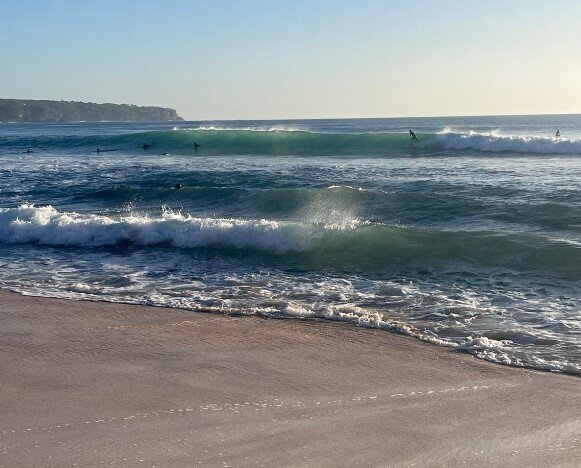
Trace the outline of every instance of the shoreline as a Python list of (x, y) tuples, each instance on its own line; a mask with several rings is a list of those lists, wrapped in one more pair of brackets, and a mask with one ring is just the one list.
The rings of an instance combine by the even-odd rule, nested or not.
[(2, 404), (0, 412), (0, 466), (42, 465), (47, 466), (97, 466), (101, 463), (126, 466), (262, 466), (283, 465), (302, 466), (397, 465), (470, 464), (533, 466), (576, 463), (581, 460), (580, 384), (577, 376), (492, 363), (408, 336), (331, 321), (269, 319), (264, 317), (227, 315), (101, 301), (61, 299), (23, 295), (0, 288), (0, 351)]
[[(17, 290), (4, 287), (0, 287), (0, 291), (27, 297), (51, 299), (69, 301), (77, 301), (94, 303), (117, 304), (121, 306), (151, 307), (156, 308), (181, 311), (194, 314), (207, 314), (228, 317), (252, 317), (267, 320), (293, 320), (317, 323), (335, 323), (369, 330), (389, 333), (408, 338), (437, 347), (442, 347), (451, 351), (468, 356), (472, 358), (496, 365), (519, 369), (525, 369), (545, 373), (552, 373), (581, 378), (581, 374), (565, 370), (558, 370), (547, 367), (536, 366), (521, 363), (521, 365), (510, 364), (497, 360), (489, 359), (470, 352), (456, 343), (436, 336), (425, 335), (415, 329), (412, 324), (404, 322), (383, 322), (388, 326), (379, 326), (363, 325), (354, 321), (330, 319), (320, 317), (280, 316), (269, 316), (258, 314), (246, 314), (234, 311), (219, 311), (211, 308), (190, 309), (182, 307), (171, 307), (166, 305), (150, 304), (143, 304), (136, 302), (109, 300), (99, 297), (63, 297), (56, 295), (46, 295)], [(73, 294), (85, 294), (80, 292), (69, 291)]]

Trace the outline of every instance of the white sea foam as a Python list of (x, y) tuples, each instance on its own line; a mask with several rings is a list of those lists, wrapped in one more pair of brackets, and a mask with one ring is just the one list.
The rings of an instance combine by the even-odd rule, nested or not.
[(100, 288), (93, 286), (87, 284), (82, 282), (78, 282), (68, 287), (69, 291), (78, 293), (87, 294), (95, 294), (100, 292)]
[(468, 352), (481, 359), (501, 364), (519, 367), (531, 367), (544, 370), (553, 371), (566, 372), (578, 375), (581, 371), (581, 366), (575, 363), (568, 362), (557, 359), (549, 360), (528, 353), (524, 354), (520, 353), (515, 343), (510, 340), (496, 340), (481, 336), (471, 336), (456, 345), (457, 349)]
[(443, 131), (437, 134), (438, 141), (444, 145), (447, 149), (470, 149), (487, 152), (509, 152), (543, 154), (581, 154), (581, 140), (564, 138), (535, 136), (505, 135), (497, 131), (486, 132), (486, 133), (473, 131), (467, 132), (454, 132), (449, 128), (445, 128)]
[(180, 128), (176, 127), (173, 128), (174, 131), (190, 131), (194, 130), (209, 131), (241, 131), (264, 132), (305, 132), (310, 133), (308, 130), (278, 125), (276, 126), (250, 127), (227, 127), (211, 125), (201, 125), (197, 127)]
[(366, 328), (371, 328), (387, 330), (408, 335), (430, 343), (451, 347), (456, 347), (455, 343), (426, 333), (422, 333), (412, 326), (398, 321), (387, 321), (379, 312), (367, 310), (352, 304), (332, 305), (328, 305), (319, 310), (292, 303), (287, 303), (284, 308), (280, 311), (280, 315), (287, 317), (300, 318), (317, 318), (348, 323)]
[(255, 248), (275, 250), (279, 252), (292, 251), (300, 251), (308, 248), (308, 241), (312, 234), (305, 225), (298, 223), (263, 220), (252, 220), (217, 218), (199, 218), (169, 211), (165, 211), (158, 217), (135, 215), (124, 216), (117, 218), (101, 215), (84, 215), (72, 212), (60, 212), (51, 206), (37, 207), (30, 205), (22, 205), (18, 208), (0, 210), (0, 241), (11, 243), (25, 243), (32, 242), (48, 245), (79, 246), (105, 246), (128, 242), (140, 245), (151, 245), (163, 243), (169, 243), (177, 247), (188, 248), (210, 246), (228, 246), (242, 248)]
[(285, 222), (261, 219), (253, 220), (230, 218), (200, 218), (167, 210), (157, 217), (132, 214), (116, 217), (92, 214), (86, 215), (73, 212), (60, 212), (51, 206), (37, 207), (33, 205), (24, 204), (17, 208), (0, 209), (0, 241), (8, 243), (37, 243), (45, 245), (90, 247), (114, 245), (122, 243), (131, 243), (139, 245), (151, 245), (167, 243), (180, 248), (217, 247), (255, 248), (283, 252), (308, 250), (311, 241), (323, 235), (325, 231), (354, 229), (360, 224), (358, 220), (341, 218), (341, 222), (309, 224), (289, 221)]
[(326, 188), (330, 190), (336, 189), (340, 189), (355, 190), (360, 192), (364, 192), (369, 191), (361, 187), (355, 187), (348, 185), (331, 185)]

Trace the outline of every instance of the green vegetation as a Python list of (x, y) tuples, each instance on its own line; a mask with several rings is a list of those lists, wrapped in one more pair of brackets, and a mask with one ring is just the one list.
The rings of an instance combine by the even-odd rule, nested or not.
[(150, 106), (142, 107), (133, 105), (105, 103), (101, 104), (69, 101), (30, 100), (8, 99), (0, 99), (0, 122), (67, 122), (90, 121), (160, 121), (183, 120), (174, 109)]

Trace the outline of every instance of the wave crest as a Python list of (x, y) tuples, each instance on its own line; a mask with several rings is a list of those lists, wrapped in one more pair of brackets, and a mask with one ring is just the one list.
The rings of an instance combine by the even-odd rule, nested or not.
[(182, 128), (174, 127), (172, 131), (226, 131), (239, 132), (243, 131), (252, 132), (298, 132), (313, 133), (305, 129), (298, 128), (279, 125), (267, 126), (230, 127), (215, 125), (199, 125), (201, 126)]
[(142, 144), (146, 142), (153, 145), (147, 154), (167, 153), (172, 154), (211, 156), (239, 155), (274, 156), (298, 156), (401, 157), (432, 155), (436, 153), (452, 155), (454, 151), (469, 150), (502, 153), (506, 152), (532, 154), (581, 154), (581, 140), (551, 137), (503, 135), (496, 131), (486, 133), (474, 132), (454, 132), (449, 127), (438, 133), (418, 133), (419, 143), (411, 147), (408, 133), (318, 133), (302, 129), (276, 126), (237, 128), (210, 126), (200, 126), (195, 128), (176, 129), (167, 131), (152, 131), (115, 135), (21, 137), (4, 140), (0, 146), (16, 150), (29, 147), (41, 150), (54, 149), (69, 151), (79, 149), (88, 152), (94, 152), (96, 148), (111, 150), (143, 153)]
[(577, 139), (572, 139), (552, 137), (530, 136), (504, 135), (497, 131), (485, 132), (453, 132), (451, 129), (447, 128), (437, 134), (437, 141), (443, 145), (446, 149), (459, 150), (465, 150), (469, 149), (486, 152), (505, 152), (543, 154), (581, 154), (581, 140)]
[(580, 275), (581, 250), (575, 245), (533, 235), (510, 233), (423, 230), (411, 227), (363, 222), (345, 213), (323, 216), (317, 210), (306, 212), (300, 221), (285, 221), (226, 218), (201, 218), (167, 210), (155, 217), (134, 214), (114, 217), (104, 215), (61, 212), (50, 206), (40, 207), (24, 204), (18, 208), (0, 209), (0, 243), (34, 243), (59, 246), (96, 247), (130, 244), (141, 246), (165, 244), (180, 248), (224, 247), (228, 248), (269, 251), (278, 255), (293, 253), (298, 255), (306, 266), (372, 270), (381, 270), (396, 265), (424, 265), (427, 258), (434, 265), (450, 262), (466, 262), (479, 265), (503, 266), (511, 269), (542, 270), (549, 268), (561, 274), (576, 278)]
[(140, 245), (151, 245), (167, 243), (176, 247), (187, 248), (219, 246), (266, 249), (280, 252), (305, 250), (308, 246), (309, 235), (305, 231), (305, 227), (297, 223), (262, 220), (252, 220), (217, 218), (199, 218), (166, 210), (158, 217), (132, 215), (121, 217), (117, 219), (102, 215), (84, 215), (72, 212), (60, 212), (51, 206), (37, 207), (30, 205), (22, 205), (18, 208), (0, 210), (0, 241), (11, 243), (38, 243), (46, 245), (95, 247), (129, 243)]

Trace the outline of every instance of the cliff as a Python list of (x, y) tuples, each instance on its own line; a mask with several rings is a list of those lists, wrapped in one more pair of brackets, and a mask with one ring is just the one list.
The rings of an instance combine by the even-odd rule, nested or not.
[(0, 122), (67, 122), (90, 121), (160, 121), (183, 120), (174, 109), (150, 106), (142, 107), (133, 105), (105, 103), (101, 104), (69, 101), (30, 100), (8, 99), (0, 99)]

